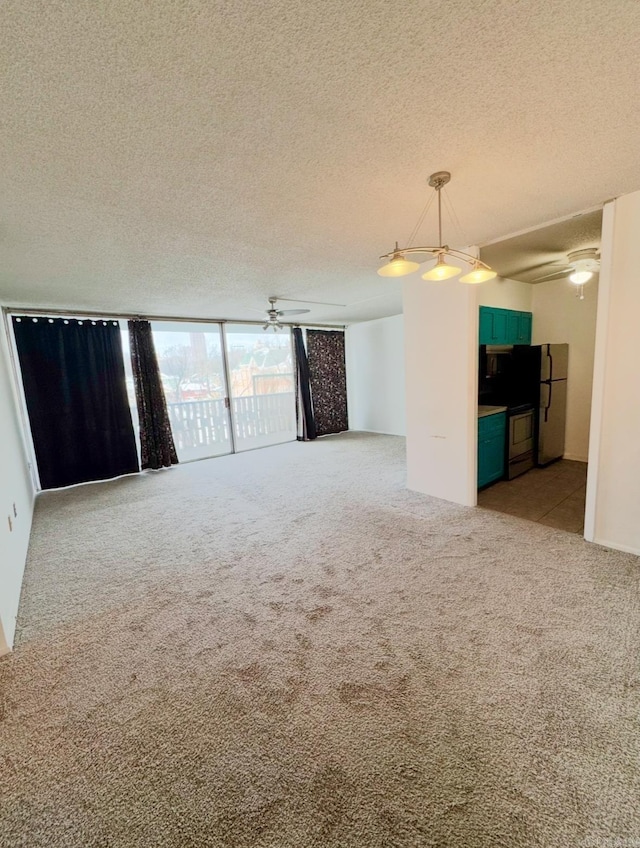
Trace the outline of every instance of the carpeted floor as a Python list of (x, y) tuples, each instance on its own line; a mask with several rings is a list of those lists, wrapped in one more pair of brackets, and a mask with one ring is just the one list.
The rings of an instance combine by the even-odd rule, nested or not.
[(398, 438), (352, 433), (304, 445), (292, 444), (39, 497), (20, 615), (19, 644), (14, 654), (0, 661), (0, 845), (57, 848), (136, 846), (267, 848), (339, 848), (583, 846), (640, 845), (640, 560), (588, 544), (578, 536), (487, 510), (458, 507), (404, 490), (404, 442)]

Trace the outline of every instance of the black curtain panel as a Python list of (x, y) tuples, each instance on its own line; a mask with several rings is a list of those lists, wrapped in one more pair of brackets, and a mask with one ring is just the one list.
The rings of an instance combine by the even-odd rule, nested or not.
[(293, 334), (297, 376), (296, 387), (296, 394), (297, 436), (298, 440), (307, 441), (315, 439), (317, 435), (311, 394), (309, 368), (302, 332), (301, 328), (293, 328)]
[(41, 485), (44, 490), (78, 483), (111, 478), (139, 470), (135, 438), (128, 401), (120, 329), (115, 321), (14, 317), (13, 324), (26, 402)]
[(147, 320), (134, 320), (128, 322), (131, 358), (140, 426), (141, 460), (142, 469), (157, 469), (179, 463), (174, 442), (150, 324)]
[(348, 430), (345, 352), (344, 331), (307, 330), (307, 354), (309, 366), (311, 390), (317, 435), (320, 436)]

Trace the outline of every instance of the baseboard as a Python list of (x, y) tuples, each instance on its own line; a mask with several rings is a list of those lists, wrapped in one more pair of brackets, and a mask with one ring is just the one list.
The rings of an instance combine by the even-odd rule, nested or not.
[(401, 433), (385, 431), (376, 430), (364, 428), (350, 428), (350, 432), (363, 432), (376, 434), (383, 435), (389, 435), (401, 437), (406, 438), (406, 433)]
[(580, 462), (587, 463), (588, 459), (588, 456), (579, 455), (575, 455), (570, 453), (563, 454), (563, 459), (572, 461), (576, 461)]
[(604, 547), (609, 548), (634, 555), (640, 556), (640, 548), (623, 545), (602, 539), (594, 539), (593, 543)]

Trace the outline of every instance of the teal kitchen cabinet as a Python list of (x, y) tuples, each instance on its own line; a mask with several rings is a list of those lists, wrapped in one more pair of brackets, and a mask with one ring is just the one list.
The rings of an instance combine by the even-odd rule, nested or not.
[(512, 345), (517, 344), (530, 345), (532, 332), (532, 313), (498, 308), (481, 306), (479, 312), (479, 343), (493, 345)]
[(520, 343), (517, 341), (513, 341), (519, 339), (520, 329), (520, 312), (509, 310), (507, 316), (507, 339), (506, 344), (513, 344)]
[(506, 340), (508, 336), (508, 319), (509, 311), (490, 307), (484, 307), (480, 306), (480, 344), (489, 344), (496, 345), (509, 344)]
[(518, 318), (518, 324), (517, 341), (513, 344), (531, 345), (532, 339), (532, 313), (528, 312), (517, 312)]
[(506, 466), (506, 411), (491, 414), (478, 417), (478, 432), (477, 483), (479, 489), (504, 477)]

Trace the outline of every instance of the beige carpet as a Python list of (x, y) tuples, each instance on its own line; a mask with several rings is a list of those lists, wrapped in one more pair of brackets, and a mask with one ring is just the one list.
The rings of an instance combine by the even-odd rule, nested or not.
[(493, 512), (458, 507), (405, 491), (402, 439), (349, 433), (305, 445), (292, 444), (40, 497), (21, 607), (19, 648), (0, 663), (0, 845), (57, 848), (96, 846), (230, 846), (234, 848), (456, 846), (463, 848), (640, 845), (640, 560), (586, 544), (580, 537)]

